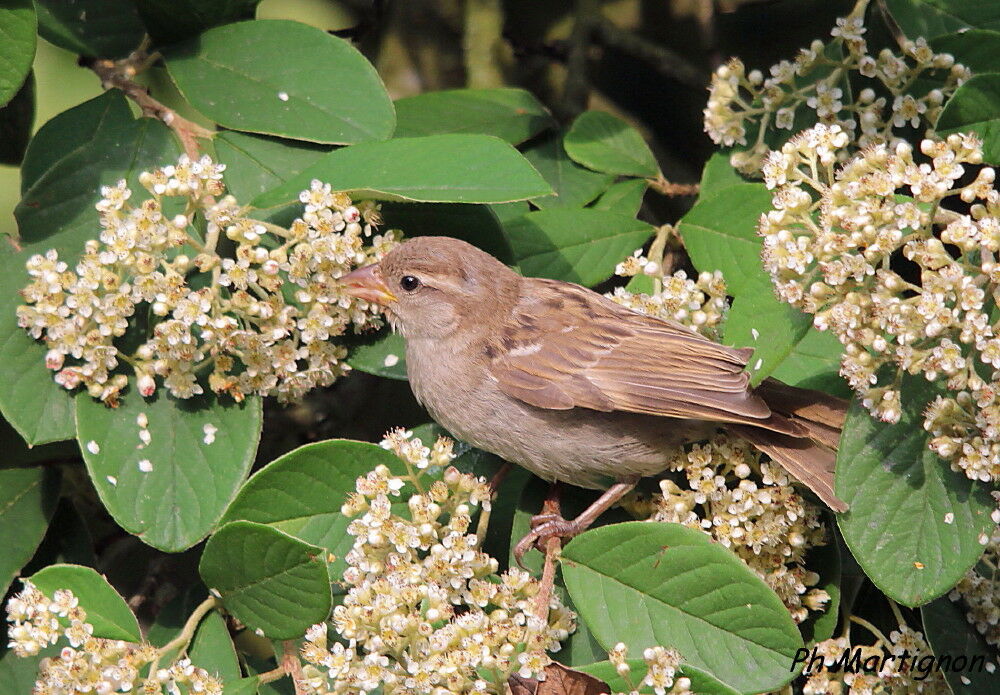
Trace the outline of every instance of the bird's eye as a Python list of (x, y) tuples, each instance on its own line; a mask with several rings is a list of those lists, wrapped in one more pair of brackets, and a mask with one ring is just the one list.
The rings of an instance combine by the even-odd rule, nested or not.
[(406, 275), (401, 278), (400, 285), (402, 289), (408, 292), (414, 292), (421, 284), (419, 279), (410, 275)]

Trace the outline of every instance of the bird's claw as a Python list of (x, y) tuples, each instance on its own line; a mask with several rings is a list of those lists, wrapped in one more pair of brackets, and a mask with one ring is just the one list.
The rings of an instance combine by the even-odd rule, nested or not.
[(513, 552), (514, 557), (518, 565), (523, 569), (527, 569), (524, 565), (522, 560), (524, 555), (534, 546), (544, 553), (548, 540), (552, 538), (570, 538), (579, 534), (582, 530), (575, 521), (569, 521), (556, 514), (544, 514), (533, 517), (531, 521), (532, 530), (521, 539), (516, 545)]

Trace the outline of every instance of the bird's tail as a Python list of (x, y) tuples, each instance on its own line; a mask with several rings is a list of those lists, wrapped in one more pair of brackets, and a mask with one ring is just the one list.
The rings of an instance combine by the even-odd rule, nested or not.
[(835, 512), (845, 512), (848, 507), (834, 492), (834, 472), (840, 433), (846, 416), (847, 401), (820, 392), (789, 386), (773, 379), (768, 379), (756, 388), (755, 392), (769, 405), (775, 415), (794, 424), (802, 435), (792, 435), (744, 424), (732, 424), (726, 428), (748, 441), (783, 467), (794, 477), (804, 484)]

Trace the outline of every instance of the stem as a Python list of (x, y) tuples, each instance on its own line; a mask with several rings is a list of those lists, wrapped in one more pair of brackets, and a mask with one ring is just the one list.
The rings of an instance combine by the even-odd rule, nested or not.
[(157, 657), (150, 665), (150, 674), (155, 675), (161, 657), (177, 648), (182, 652), (188, 647), (201, 620), (212, 610), (218, 606), (218, 599), (213, 596), (209, 596), (200, 604), (194, 610), (186, 621), (180, 633), (158, 650)]
[(102, 85), (105, 89), (117, 88), (138, 105), (144, 116), (156, 118), (162, 121), (177, 134), (187, 155), (192, 159), (196, 159), (199, 154), (197, 139), (210, 139), (214, 136), (213, 132), (181, 116), (176, 112), (150, 96), (148, 89), (132, 79), (137, 73), (148, 67), (154, 55), (148, 55), (143, 46), (126, 58), (116, 61), (108, 59), (92, 59), (83, 64), (93, 71), (101, 79)]
[(501, 0), (465, 0), (464, 34), (463, 42), (466, 76), (466, 85), (471, 88), (494, 88), (504, 86), (505, 82), (502, 68), (501, 51), (504, 45), (502, 34), (504, 17)]
[(884, 645), (889, 646), (891, 643), (878, 628), (868, 621), (862, 618), (853, 615), (849, 617), (851, 621), (862, 626), (870, 632)]

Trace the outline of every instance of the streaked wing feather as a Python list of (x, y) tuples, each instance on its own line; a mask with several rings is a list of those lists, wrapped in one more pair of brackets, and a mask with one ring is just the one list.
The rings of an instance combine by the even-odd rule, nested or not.
[(721, 421), (758, 422), (768, 419), (772, 411), (748, 389), (748, 377), (743, 369), (752, 351), (721, 346), (680, 325), (637, 314), (581, 287), (537, 279), (525, 283), (527, 292), (513, 312), (512, 321), (486, 352), (492, 357), (490, 371), (503, 392), (537, 407), (556, 409), (582, 407), (605, 411), (617, 410), (678, 418), (699, 418)]

